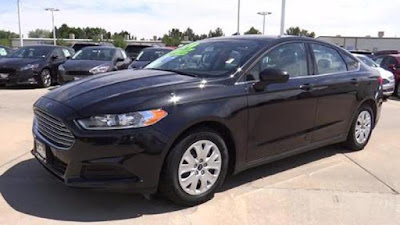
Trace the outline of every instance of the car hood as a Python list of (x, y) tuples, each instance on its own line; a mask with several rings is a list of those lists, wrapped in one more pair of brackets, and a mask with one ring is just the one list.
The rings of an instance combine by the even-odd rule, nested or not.
[(89, 77), (64, 85), (48, 93), (45, 97), (54, 100), (74, 109), (83, 116), (89, 116), (99, 114), (130, 112), (137, 110), (141, 110), (150, 107), (156, 108), (165, 106), (166, 100), (161, 98), (160, 96), (170, 99), (172, 90), (181, 89), (201, 82), (200, 78), (191, 77), (169, 72), (153, 70), (124, 70)]
[(43, 62), (43, 59), (38, 59), (20, 58), (9, 58), (5, 57), (0, 59), (0, 69), (4, 68), (13, 69), (17, 69), (28, 64), (36, 63), (40, 63)]
[(135, 61), (131, 63), (130, 67), (134, 69), (140, 69), (144, 67), (150, 63), (152, 61)]
[(88, 60), (67, 60), (63, 65), (64, 69), (68, 71), (68, 70), (81, 71), (88, 71), (93, 68), (100, 65), (107, 65), (111, 66), (112, 64), (111, 62), (107, 61)]
[(378, 70), (382, 78), (388, 80), (394, 80), (394, 74), (391, 72), (380, 67), (374, 69)]

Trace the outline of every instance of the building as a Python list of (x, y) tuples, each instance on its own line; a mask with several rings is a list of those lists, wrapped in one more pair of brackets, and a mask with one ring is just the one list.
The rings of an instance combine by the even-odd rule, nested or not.
[(336, 36), (321, 36), (317, 38), (317, 39), (333, 43), (342, 47), (348, 50), (367, 50), (373, 52), (384, 50), (400, 50), (400, 38), (392, 37), (383, 37), (383, 32), (380, 32), (380, 37), (374, 37), (366, 36), (368, 37)]

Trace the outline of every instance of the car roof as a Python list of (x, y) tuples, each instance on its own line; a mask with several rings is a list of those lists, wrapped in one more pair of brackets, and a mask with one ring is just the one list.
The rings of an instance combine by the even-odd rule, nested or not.
[(110, 46), (88, 46), (83, 48), (81, 49), (119, 49), (118, 47)]
[(206, 40), (252, 40), (264, 41), (268, 42), (274, 40), (311, 40), (320, 42), (322, 41), (312, 38), (299, 36), (283, 35), (237, 35), (235, 36), (229, 36), (219, 37), (207, 39)]
[(173, 48), (169, 47), (148, 47), (143, 50), (173, 50)]

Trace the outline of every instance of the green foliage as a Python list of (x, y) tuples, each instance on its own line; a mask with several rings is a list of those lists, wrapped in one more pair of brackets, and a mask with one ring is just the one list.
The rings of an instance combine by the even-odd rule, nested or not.
[(286, 30), (286, 34), (289, 35), (301, 36), (315, 38), (316, 34), (313, 32), (308, 32), (310, 31), (303, 29), (298, 28), (300, 27), (290, 27), (290, 28)]
[(253, 27), (251, 27), (248, 31), (244, 33), (245, 35), (256, 34), (261, 34), (261, 32), (255, 28)]
[(124, 49), (127, 45), (127, 43), (124, 37), (119, 35), (115, 35), (111, 38), (113, 39), (113, 44), (117, 47), (123, 48)]
[(11, 39), (14, 38), (18, 38), (19, 36), (19, 35), (13, 32), (2, 30), (0, 30), (0, 45), (7, 46), (11, 46)]
[(56, 43), (58, 46), (62, 46), (71, 47), (71, 44), (68, 44), (65, 40), (61, 39), (57, 39), (56, 42)]
[(210, 38), (224, 36), (223, 30), (221, 28), (217, 28), (216, 30), (215, 28), (215, 31), (210, 30), (208, 37)]
[(176, 46), (180, 45), (183, 39), (184, 34), (178, 29), (174, 28), (167, 33), (169, 34), (165, 34), (162, 39), (162, 42), (167, 46)]
[(10, 47), (11, 45), (11, 39), (7, 39), (3, 38), (4, 39), (0, 39), (0, 45), (5, 46), (6, 46)]
[[(57, 36), (59, 38), (65, 39), (69, 38), (69, 34), (74, 34), (76, 39), (91, 39), (100, 40), (101, 35), (103, 35), (103, 39), (111, 39), (113, 35), (108, 31), (102, 28), (97, 27), (93, 28), (89, 27), (84, 28), (76, 27), (70, 27), (66, 24), (62, 24), (59, 28), (56, 28)], [(122, 35), (123, 36), (127, 33), (130, 37), (130, 33), (125, 31), (120, 32), (122, 33), (115, 33), (114, 36), (118, 35)]]
[(51, 31), (43, 29), (35, 29), (37, 30), (29, 31), (28, 36), (30, 38), (50, 38), (52, 35)]

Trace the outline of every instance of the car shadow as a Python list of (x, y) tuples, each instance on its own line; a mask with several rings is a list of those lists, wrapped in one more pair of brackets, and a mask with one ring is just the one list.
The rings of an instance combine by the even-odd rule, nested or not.
[[(124, 193), (105, 192), (86, 189), (70, 188), (53, 178), (34, 158), (21, 162), (8, 169), (0, 178), (0, 192), (7, 203), (16, 211), (38, 217), (63, 221), (95, 222), (128, 219), (135, 218), (145, 215), (161, 214), (185, 209), (160, 198), (156, 198), (149, 200), (140, 195)], [(331, 146), (316, 150), (245, 171), (237, 175), (228, 178), (220, 192), (223, 192), (250, 182), (287, 170), (340, 153), (346, 152), (343, 148), (336, 146)]]
[(398, 97), (392, 96), (387, 99), (395, 101), (400, 101), (400, 98)]

